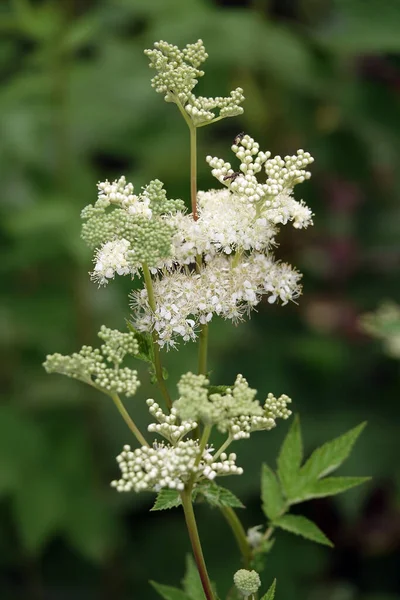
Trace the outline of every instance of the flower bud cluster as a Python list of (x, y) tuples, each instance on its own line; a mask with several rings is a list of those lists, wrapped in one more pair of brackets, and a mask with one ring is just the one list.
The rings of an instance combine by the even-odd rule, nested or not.
[[(295, 185), (311, 177), (311, 172), (304, 170), (314, 160), (309, 153), (299, 149), (295, 156), (287, 156), (283, 159), (279, 156), (270, 159), (270, 152), (265, 153), (260, 151), (258, 143), (250, 136), (244, 135), (237, 144), (232, 144), (232, 150), (240, 161), (239, 171), (235, 172), (232, 168), (230, 163), (216, 157), (207, 156), (206, 160), (212, 168), (212, 174), (224, 185), (234, 193), (245, 198), (250, 203), (256, 203), (259, 207), (260, 214), (274, 223), (285, 223), (292, 220), (294, 226), (298, 228), (307, 226), (312, 223), (312, 213), (304, 203), (299, 203), (290, 195)], [(264, 168), (268, 178), (265, 183), (259, 182), (256, 175)], [(269, 211), (274, 211), (270, 216)]]
[(123, 476), (110, 484), (120, 492), (159, 491), (164, 488), (182, 491), (188, 481), (194, 477), (194, 484), (205, 480), (212, 481), (216, 476), (237, 475), (243, 474), (243, 469), (236, 466), (236, 455), (222, 453), (217, 461), (213, 461), (212, 449), (208, 447), (202, 452), (197, 440), (180, 441), (173, 445), (161, 443), (154, 443), (153, 447), (143, 446), (132, 451), (129, 445), (124, 446), (122, 453), (116, 458)]
[(175, 444), (188, 434), (191, 431), (197, 428), (197, 422), (192, 420), (182, 420), (179, 424), (179, 420), (176, 408), (172, 408), (169, 415), (165, 415), (165, 414), (157, 403), (152, 399), (148, 399), (147, 404), (150, 413), (159, 423), (151, 423), (148, 427), (148, 431), (157, 433), (165, 438), (173, 444)]
[(85, 221), (82, 228), (82, 238), (92, 247), (97, 247), (95, 255), (95, 267), (91, 277), (100, 284), (105, 284), (117, 274), (134, 276), (143, 262), (154, 268), (164, 265), (165, 260), (170, 256), (172, 249), (173, 224), (168, 223), (166, 216), (182, 210), (185, 206), (181, 200), (168, 200), (162, 182), (153, 180), (139, 195), (135, 195), (133, 185), (126, 182), (125, 176), (111, 183), (107, 181), (98, 184), (99, 194), (95, 204), (87, 206), (82, 212), (81, 218)]
[(193, 94), (189, 95), (187, 103), (184, 108), (191, 118), (192, 121), (195, 126), (200, 126), (212, 121), (216, 116), (215, 109), (219, 109), (219, 118), (232, 117), (243, 113), (244, 111), (240, 105), (244, 100), (243, 89), (239, 87), (230, 92), (230, 97), (197, 97)]
[(257, 572), (253, 570), (251, 571), (244, 569), (239, 569), (234, 575), (234, 583), (237, 589), (245, 599), (251, 596), (257, 592), (261, 585), (261, 581), (259, 576)]
[(204, 72), (198, 68), (208, 57), (201, 39), (194, 44), (189, 44), (182, 50), (172, 44), (162, 41), (154, 43), (155, 49), (144, 50), (150, 61), (150, 67), (157, 70), (157, 74), (151, 81), (152, 87), (159, 93), (164, 94), (164, 99), (168, 102), (175, 102), (184, 110), (195, 126), (201, 126), (213, 121), (216, 117), (215, 108), (219, 111), (218, 119), (234, 116), (241, 114), (244, 109), (239, 105), (244, 101), (243, 91), (240, 87), (232, 91), (229, 97), (220, 97), (212, 98), (196, 96), (191, 92), (198, 82), (198, 78), (203, 76)]
[(175, 95), (183, 105), (186, 102), (192, 90), (198, 82), (198, 78), (203, 76), (204, 72), (198, 68), (208, 57), (201, 39), (194, 44), (188, 44), (182, 51), (176, 46), (163, 41), (156, 42), (153, 49), (148, 49), (144, 51), (150, 60), (150, 68), (156, 69), (157, 73), (151, 80), (152, 87), (159, 93), (164, 94), (166, 101), (174, 101)]
[(248, 383), (242, 375), (238, 374), (233, 388), (228, 388), (220, 393), (208, 393), (209, 380), (204, 375), (195, 375), (189, 372), (183, 375), (178, 384), (179, 398), (174, 404), (175, 413), (182, 419), (197, 421), (214, 425), (223, 433), (228, 432), (233, 440), (249, 438), (252, 431), (269, 430), (276, 426), (276, 418), (287, 419), (291, 413), (286, 406), (292, 401), (284, 394), (278, 400), (270, 392), (263, 408), (255, 398), (257, 391), (249, 387)]
[(123, 333), (102, 326), (98, 336), (105, 342), (98, 350), (90, 346), (83, 346), (79, 353), (65, 356), (58, 353), (47, 356), (44, 366), (48, 373), (59, 373), (84, 382), (93, 386), (107, 394), (115, 393), (130, 396), (134, 395), (140, 383), (137, 377), (137, 371), (120, 365), (127, 355), (134, 355), (138, 353), (138, 344), (133, 333)]

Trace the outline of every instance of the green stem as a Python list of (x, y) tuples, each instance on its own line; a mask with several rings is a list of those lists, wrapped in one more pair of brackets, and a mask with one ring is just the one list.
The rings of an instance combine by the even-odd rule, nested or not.
[(191, 497), (191, 486), (190, 488), (182, 492), (181, 496), (185, 519), (193, 552), (194, 557), (200, 577), (204, 592), (207, 600), (215, 600), (214, 594), (211, 585), (204, 558), (193, 508)]
[(132, 432), (141, 445), (144, 446), (150, 447), (149, 443), (146, 440), (131, 418), (125, 407), (122, 402), (118, 394), (115, 393), (110, 395), (113, 401), (121, 415)]
[(219, 457), (233, 441), (233, 437), (230, 435), (229, 435), (225, 442), (224, 442), (215, 454), (213, 458), (215, 459), (213, 460), (217, 460)]
[(207, 371), (207, 364), (208, 342), (208, 323), (201, 325), (199, 337), (199, 341), (198, 364), (198, 374), (206, 375)]
[(228, 506), (220, 506), (220, 510), (228, 523), (236, 540), (239, 549), (241, 553), (243, 562), (244, 568), (249, 569), (252, 555), (252, 551), (247, 539), (246, 533), (240, 520), (235, 512), (232, 507)]
[[(168, 410), (170, 411), (172, 407), (172, 401), (165, 383), (161, 361), (160, 350), (158, 342), (158, 334), (154, 329), (152, 333), (153, 342), (154, 364), (156, 377), (158, 385), (163, 396)], [(146, 263), (142, 263), (142, 269), (150, 307), (154, 314), (156, 309), (156, 305), (152, 280), (149, 269)]]
[(197, 210), (197, 132), (196, 127), (192, 124), (189, 125), (190, 137), (190, 182), (191, 202), (192, 214), (195, 221), (198, 219)]

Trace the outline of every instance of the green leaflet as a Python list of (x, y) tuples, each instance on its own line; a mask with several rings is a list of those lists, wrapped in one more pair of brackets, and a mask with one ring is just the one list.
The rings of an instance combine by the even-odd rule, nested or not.
[(160, 595), (165, 600), (192, 600), (190, 596), (189, 596), (184, 592), (178, 588), (170, 586), (159, 584), (153, 581), (149, 581), (152, 586)]
[(301, 494), (297, 500), (292, 500), (290, 504), (294, 504), (297, 502), (301, 502), (310, 499), (336, 495), (344, 492), (365, 482), (371, 479), (368, 477), (332, 477), (330, 478), (326, 478), (313, 482), (302, 491)]
[(180, 494), (178, 490), (168, 489), (162, 489), (157, 495), (155, 502), (153, 506), (150, 510), (153, 511), (165, 510), (177, 507), (181, 505), (181, 499)]
[(186, 570), (185, 575), (182, 581), (184, 592), (193, 600), (204, 600), (205, 597), (198, 570), (192, 557), (189, 553), (186, 558)]
[(274, 579), (274, 580), (267, 592), (261, 599), (262, 600), (274, 600), (276, 587), (276, 579)]
[(366, 422), (364, 422), (340, 436), (326, 443), (315, 450), (306, 462), (301, 469), (299, 474), (303, 481), (303, 487), (311, 481), (321, 478), (337, 469), (348, 457), (354, 444), (362, 431), (366, 427)]
[(284, 492), (287, 498), (291, 498), (298, 484), (298, 474), (303, 457), (303, 445), (302, 441), (299, 416), (296, 416), (284, 440), (277, 460), (278, 470), (278, 475)]
[(133, 324), (127, 321), (127, 326), (129, 330), (134, 333), (139, 346), (139, 352), (135, 356), (135, 358), (148, 363), (153, 364), (154, 360), (154, 353), (152, 343), (152, 339), (150, 335), (138, 331), (133, 325)]
[(261, 489), (262, 507), (265, 515), (272, 521), (284, 512), (285, 512), (286, 504), (281, 491), (278, 480), (274, 473), (267, 465), (263, 464), (262, 468)]
[(243, 503), (229, 490), (225, 488), (214, 483), (201, 486), (196, 487), (197, 492), (203, 495), (206, 500), (210, 505), (218, 507), (225, 506), (229, 506), (235, 508), (244, 508)]
[(305, 517), (297, 515), (291, 515), (287, 514), (279, 518), (274, 521), (274, 526), (275, 526), (290, 532), (321, 544), (333, 547), (332, 543), (318, 527), (317, 525)]

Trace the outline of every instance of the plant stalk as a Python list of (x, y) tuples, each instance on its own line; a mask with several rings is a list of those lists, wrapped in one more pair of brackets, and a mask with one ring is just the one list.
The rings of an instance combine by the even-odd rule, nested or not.
[(198, 374), (206, 375), (207, 371), (207, 365), (208, 343), (208, 324), (202, 324), (201, 327), (199, 337), (199, 341), (198, 364)]
[(203, 554), (197, 526), (191, 498), (191, 487), (181, 493), (182, 503), (187, 527), (194, 557), (200, 577), (204, 592), (207, 600), (215, 600)]
[(221, 506), (220, 509), (222, 513), (229, 525), (236, 540), (239, 549), (242, 556), (243, 564), (245, 569), (249, 569), (252, 556), (252, 551), (247, 539), (246, 533), (240, 520), (235, 512), (232, 507), (228, 506)]
[[(160, 350), (157, 333), (154, 329), (152, 332), (153, 343), (154, 363), (155, 371), (157, 382), (166, 404), (168, 411), (170, 411), (172, 407), (172, 401), (165, 383), (161, 361)], [(142, 267), (145, 284), (148, 296), (149, 304), (152, 311), (155, 312), (156, 308), (153, 285), (151, 275), (148, 267), (146, 263), (142, 263)]]
[(190, 182), (191, 204), (193, 218), (195, 221), (198, 219), (197, 210), (197, 131), (195, 125), (189, 125), (190, 137)]
[(146, 440), (130, 416), (120, 398), (118, 394), (115, 393), (110, 395), (113, 401), (121, 415), (131, 431), (142, 446), (150, 447), (149, 443)]

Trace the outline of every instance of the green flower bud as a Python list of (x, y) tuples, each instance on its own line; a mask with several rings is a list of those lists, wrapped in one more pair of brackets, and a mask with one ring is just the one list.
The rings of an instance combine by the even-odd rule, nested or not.
[(260, 577), (257, 572), (253, 570), (249, 571), (244, 569), (240, 569), (235, 573), (234, 578), (234, 583), (239, 592), (246, 598), (256, 593), (261, 585)]

